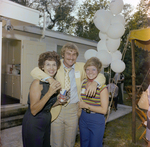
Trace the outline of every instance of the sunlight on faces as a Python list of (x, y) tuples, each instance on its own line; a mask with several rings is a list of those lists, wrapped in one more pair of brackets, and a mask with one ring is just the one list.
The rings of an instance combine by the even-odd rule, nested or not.
[(69, 68), (73, 66), (73, 65), (76, 61), (77, 57), (77, 52), (75, 50), (71, 49), (66, 49), (64, 55), (65, 56), (61, 56), (64, 58), (64, 62), (63, 62), (65, 66)]
[(48, 74), (48, 75), (52, 77), (56, 74), (57, 70), (57, 65), (55, 61), (52, 61), (46, 60), (43, 68), (44, 72)]
[(98, 74), (97, 68), (94, 66), (88, 66), (86, 69), (86, 74), (89, 80), (90, 79), (91, 80), (96, 78)]

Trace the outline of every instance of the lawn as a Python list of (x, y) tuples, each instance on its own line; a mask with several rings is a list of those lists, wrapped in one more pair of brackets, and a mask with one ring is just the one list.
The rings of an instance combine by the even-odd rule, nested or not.
[[(132, 143), (132, 113), (130, 113), (126, 115), (117, 119), (107, 123), (106, 125), (104, 137), (103, 142), (103, 147), (146, 147), (147, 145), (147, 144), (144, 139), (139, 140), (140, 135), (143, 133), (144, 129), (144, 127), (142, 127), (139, 129), (137, 129), (137, 128), (140, 124), (140, 120), (137, 115), (136, 117), (136, 144)], [(127, 105), (131, 106), (132, 104), (132, 100), (130, 99), (125, 99), (127, 98), (127, 94), (125, 94), (124, 97), (124, 104)], [(75, 146), (76, 147), (80, 147), (79, 135), (78, 137)]]

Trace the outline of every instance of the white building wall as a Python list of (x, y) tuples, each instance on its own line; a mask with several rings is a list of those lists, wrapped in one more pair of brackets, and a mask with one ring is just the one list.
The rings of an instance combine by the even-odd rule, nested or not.
[[(40, 38), (42, 37), (42, 30), (33, 28), (32, 29), (30, 28), (24, 27), (21, 29), (16, 29), (10, 32), (7, 32), (4, 28), (2, 34), (4, 39), (5, 38), (20, 40), (28, 40), (38, 42), (42, 42), (46, 43), (46, 51), (57, 51), (57, 45), (58, 45), (62, 46), (68, 42), (72, 42), (76, 44), (79, 49), (79, 55), (77, 59), (77, 61), (82, 62), (86, 62), (86, 60), (84, 58), (84, 53), (89, 49), (94, 49), (96, 50), (97, 43), (90, 40), (89, 40), (82, 38), (65, 34), (58, 32), (52, 32), (53, 33), (52, 36), (45, 36), (44, 38)], [(45, 31), (48, 32), (47, 35), (51, 34), (51, 32), (52, 31)], [(33, 30), (33, 32), (30, 31)], [(59, 36), (58, 37), (58, 38), (55, 37)], [(53, 35), (54, 34), (56, 35)], [(74, 38), (76, 39), (73, 39)], [(77, 42), (78, 41), (80, 42)]]
[[(57, 45), (58, 45), (62, 46), (68, 42), (70, 41), (68, 40), (61, 40), (59, 39), (46, 37), (42, 42), (45, 42), (46, 44), (46, 50), (49, 51), (54, 51), (52, 50), (57, 51)], [(87, 45), (81, 44), (74, 42), (77, 46), (79, 50), (79, 55), (77, 59), (78, 62), (86, 62), (85, 58), (84, 57), (84, 53), (89, 49), (95, 49), (96, 51), (96, 47), (91, 46)]]

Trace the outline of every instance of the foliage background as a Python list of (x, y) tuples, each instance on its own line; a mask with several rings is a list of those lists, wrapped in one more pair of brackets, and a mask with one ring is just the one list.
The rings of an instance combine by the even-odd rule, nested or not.
[[(79, 0), (10, 0), (20, 4), (40, 11), (40, 20), (39, 26), (42, 27), (43, 25), (43, 18), (46, 13), (46, 24), (47, 28), (53, 30), (77, 36), (96, 41), (100, 41), (99, 35), (99, 30), (95, 26), (93, 22), (93, 18), (96, 11), (100, 9), (109, 10), (110, 0), (85, 0), (81, 4)], [(125, 53), (124, 59), (123, 59), (126, 65), (126, 69), (123, 73), (125, 76), (125, 85), (131, 85), (132, 81), (131, 77), (132, 75), (132, 71), (131, 44), (130, 42), (126, 45), (128, 35), (131, 30), (149, 27), (150, 25), (150, 0), (140, 0), (140, 4), (136, 7), (136, 11), (133, 11), (131, 4), (125, 4), (121, 14), (124, 16), (125, 22), (125, 34), (121, 37), (121, 41), (119, 49), (122, 53)], [(139, 48), (135, 46), (135, 54), (136, 84), (139, 85), (143, 83), (143, 89), (146, 89), (148, 85), (150, 80), (150, 76), (145, 77), (147, 72), (150, 67), (150, 53)], [(106, 77), (109, 77), (110, 68), (106, 68), (105, 72)], [(111, 77), (115, 76), (114, 75), (113, 71), (111, 71)]]

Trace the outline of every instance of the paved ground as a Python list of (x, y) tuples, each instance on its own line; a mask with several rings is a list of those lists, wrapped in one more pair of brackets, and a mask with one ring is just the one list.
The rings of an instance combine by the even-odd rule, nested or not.
[[(5, 129), (1, 131), (1, 135), (2, 147), (22, 147), (22, 141), (21, 130), (22, 126), (16, 126), (18, 127), (14, 127), (7, 129)], [(107, 122), (111, 121), (127, 114), (131, 112), (132, 111), (132, 107), (131, 106), (119, 105), (118, 103), (118, 110), (116, 111), (112, 110), (108, 118)]]
[(125, 115), (131, 112), (132, 111), (132, 107), (130, 106), (129, 106), (118, 104), (117, 106), (118, 110), (116, 111), (112, 110), (108, 118), (107, 122), (111, 121)]

